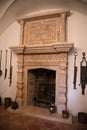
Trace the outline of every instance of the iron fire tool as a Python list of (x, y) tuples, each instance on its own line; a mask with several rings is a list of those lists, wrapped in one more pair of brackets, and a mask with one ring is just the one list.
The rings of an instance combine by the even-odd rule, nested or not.
[(82, 91), (82, 95), (84, 95), (85, 91), (85, 89), (87, 82), (87, 63), (85, 55), (85, 52), (83, 52), (82, 55), (83, 55), (82, 60), (80, 64), (80, 79)]
[(74, 89), (76, 89), (76, 85), (77, 73), (77, 69), (76, 62), (76, 58), (78, 54), (77, 52), (74, 52), (74, 80), (73, 78)]
[(11, 108), (13, 109), (17, 109), (18, 108), (18, 104), (16, 100), (16, 99), (15, 97), (15, 101), (12, 102)]
[(2, 74), (1, 66), (2, 54), (2, 50), (0, 50), (0, 77)]
[(12, 80), (12, 52), (10, 52), (10, 66), (9, 79), (9, 86), (11, 86)]
[(6, 49), (6, 53), (5, 62), (5, 70), (4, 79), (6, 79), (7, 73), (7, 53), (8, 51)]

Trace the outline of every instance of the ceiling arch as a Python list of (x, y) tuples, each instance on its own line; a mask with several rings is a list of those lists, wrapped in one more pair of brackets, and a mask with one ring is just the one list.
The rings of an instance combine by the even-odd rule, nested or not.
[(29, 0), (0, 0), (0, 34), (2, 34), (7, 27), (19, 17), (21, 17), (27, 14), (31, 14), (30, 13), (42, 10), (51, 9), (59, 9), (63, 8), (61, 9), (67, 8), (71, 10), (73, 10), (77, 12), (82, 13), (85, 15), (87, 15), (87, 6), (86, 2), (87, 0), (43, 0), (45, 1), (39, 0), (31, 0), (33, 1)]

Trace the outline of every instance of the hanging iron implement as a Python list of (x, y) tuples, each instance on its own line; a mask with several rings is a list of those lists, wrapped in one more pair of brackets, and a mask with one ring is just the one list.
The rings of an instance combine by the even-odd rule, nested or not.
[(13, 70), (12, 61), (12, 52), (10, 52), (10, 66), (9, 79), (9, 86), (11, 86), (12, 82), (12, 68)]
[(5, 62), (5, 68), (4, 79), (6, 79), (7, 73), (7, 53), (8, 51), (6, 49), (6, 53)]
[(77, 75), (77, 69), (76, 62), (76, 58), (78, 54), (77, 52), (74, 52), (74, 78), (73, 79), (74, 89), (76, 89), (76, 85)]
[(85, 52), (83, 52), (82, 55), (83, 55), (82, 60), (80, 64), (80, 82), (82, 90), (82, 95), (86, 94), (85, 93), (85, 89), (87, 82), (87, 63), (85, 55)]
[(2, 56), (2, 50), (0, 50), (0, 77), (2, 74), (1, 64)]

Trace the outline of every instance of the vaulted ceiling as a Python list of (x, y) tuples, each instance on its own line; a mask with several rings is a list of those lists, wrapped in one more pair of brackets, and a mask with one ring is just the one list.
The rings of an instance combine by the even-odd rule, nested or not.
[(0, 34), (14, 21), (19, 17), (20, 17), (28, 13), (28, 14), (36, 11), (47, 9), (55, 9), (66, 8), (82, 13), (86, 15), (87, 15), (87, 0), (0, 0)]

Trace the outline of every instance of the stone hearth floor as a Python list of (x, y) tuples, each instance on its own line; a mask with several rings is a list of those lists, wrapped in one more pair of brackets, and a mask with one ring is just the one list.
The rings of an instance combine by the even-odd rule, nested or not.
[[(0, 130), (87, 130), (87, 124), (80, 124), (75, 116), (74, 118), (73, 116), (73, 120), (72, 124), (61, 123), (61, 122), (54, 120), (43, 119), (43, 118), (30, 115), (27, 115), (27, 112), (25, 115), (24, 111), (21, 115), (21, 113), (23, 110), (20, 113), (18, 109), (16, 111), (14, 110), (9, 110), (5, 109), (2, 107), (0, 107)], [(32, 111), (33, 113), (33, 110)]]
[(19, 109), (14, 110), (10, 108), (8, 108), (8, 111), (13, 112), (19, 113), (23, 115), (27, 115), (35, 117), (40, 117), (38, 118), (46, 119), (54, 121), (62, 122), (63, 123), (72, 124), (72, 116), (68, 116), (70, 117), (68, 119), (64, 119), (62, 116), (57, 114), (58, 113), (52, 113), (52, 115), (48, 109), (47, 109), (34, 106), (26, 106), (28, 107), (23, 107)]

